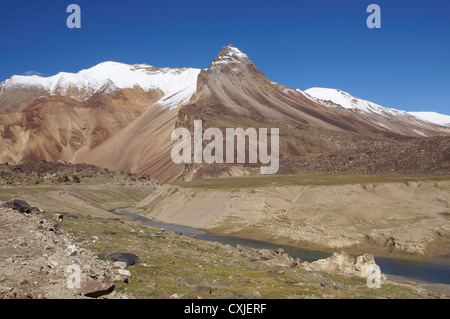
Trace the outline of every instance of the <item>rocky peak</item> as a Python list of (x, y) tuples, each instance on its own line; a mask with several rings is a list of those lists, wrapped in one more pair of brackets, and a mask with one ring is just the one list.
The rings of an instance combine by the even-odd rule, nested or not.
[(237, 71), (243, 66), (253, 65), (252, 61), (250, 60), (248, 56), (237, 48), (230, 44), (230, 45), (224, 47), (223, 46), (218, 55), (212, 62), (209, 68), (211, 70), (226, 70)]

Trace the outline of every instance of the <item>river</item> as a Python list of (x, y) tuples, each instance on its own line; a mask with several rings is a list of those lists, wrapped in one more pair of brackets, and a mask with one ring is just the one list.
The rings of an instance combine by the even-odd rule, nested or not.
[[(128, 217), (133, 219), (145, 225), (157, 228), (176, 232), (180, 232), (186, 235), (194, 235), (199, 239), (217, 242), (235, 247), (239, 244), (245, 246), (256, 248), (266, 248), (270, 249), (281, 248), (293, 258), (299, 258), (303, 261), (311, 262), (320, 259), (330, 257), (329, 253), (304, 249), (296, 247), (276, 244), (255, 240), (223, 235), (217, 235), (198, 229), (177, 225), (160, 222), (134, 213), (120, 212), (120, 210), (129, 207), (122, 207), (109, 210), (108, 211), (116, 215)], [(450, 264), (446, 263), (436, 263), (428, 261), (415, 261), (385, 257), (375, 257), (376, 262), (385, 274), (418, 279), (433, 283), (450, 284)]]

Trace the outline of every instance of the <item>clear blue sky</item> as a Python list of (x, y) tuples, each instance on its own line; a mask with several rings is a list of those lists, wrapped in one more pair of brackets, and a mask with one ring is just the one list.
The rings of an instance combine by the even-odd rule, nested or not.
[[(294, 88), (326, 87), (337, 88), (385, 106), (413, 111), (435, 111), (450, 115), (450, 0), (292, 0), (267, 1), (263, 0), (187, 0), (181, 1), (117, 0), (40, 0), (1, 0), (0, 5), (0, 82), (14, 74), (24, 74), (30, 70), (52, 76), (60, 71), (75, 72), (108, 60), (129, 63), (147, 63), (154, 66), (207, 68), (222, 46), (232, 44), (248, 54), (256, 65), (269, 79)], [(381, 29), (369, 29), (366, 25), (366, 8), (371, 2), (381, 6)], [(81, 6), (82, 29), (68, 29), (66, 8), (71, 2)]]

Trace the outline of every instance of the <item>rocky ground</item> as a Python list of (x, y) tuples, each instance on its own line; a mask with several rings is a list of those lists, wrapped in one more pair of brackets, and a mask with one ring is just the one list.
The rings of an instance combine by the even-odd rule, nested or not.
[(95, 182), (103, 181), (108, 182), (137, 183), (135, 182), (145, 183), (152, 186), (156, 186), (160, 184), (157, 180), (146, 174), (142, 175), (120, 172), (114, 172), (107, 169), (103, 169), (92, 165), (84, 164), (72, 164), (61, 161), (55, 163), (43, 161), (37, 162), (27, 162), (17, 165), (0, 164), (0, 185), (58, 185), (65, 184), (65, 185)]
[[(449, 295), (447, 286), (436, 289), (436, 285), (418, 284), (404, 279), (393, 281), (383, 276), (380, 289), (368, 289), (366, 278), (375, 261), (371, 255), (363, 255), (357, 258), (343, 253), (336, 254), (325, 260), (309, 263), (291, 257), (282, 250), (255, 249), (250, 247), (235, 247), (200, 240), (183, 234), (145, 226), (131, 219), (114, 215), (107, 210), (131, 205), (135, 207), (150, 193), (159, 194), (161, 190), (158, 182), (149, 177), (113, 172), (86, 165), (72, 165), (61, 162), (55, 164), (40, 162), (16, 166), (0, 165), (0, 209), (0, 298), (180, 298), (430, 298), (445, 298)], [(266, 196), (264, 205), (274, 207), (299, 201), (299, 194), (290, 192), (280, 196)], [(181, 186), (174, 186), (167, 192), (169, 197), (187, 193)], [(246, 199), (259, 203), (251, 197), (262, 193), (245, 187)], [(242, 194), (231, 197), (233, 206)], [(279, 202), (287, 195), (289, 202)], [(370, 188), (365, 191), (374, 192), (379, 190)], [(284, 216), (274, 214), (277, 220)], [(442, 201), (436, 201), (436, 205), (443, 205)]]
[(387, 141), (367, 141), (359, 142), (357, 146), (353, 145), (343, 149), (314, 156), (284, 158), (280, 160), (280, 173), (284, 174), (301, 173), (339, 173), (368, 174), (390, 174), (394, 173), (411, 174), (423, 174), (438, 173), (449, 174), (450, 170), (450, 137), (446, 136), (437, 136), (439, 137), (413, 139), (401, 142)]
[[(86, 298), (105, 295), (105, 298), (126, 298), (126, 295), (113, 292), (114, 286), (108, 283), (106, 278), (111, 278), (115, 272), (113, 265), (101, 260), (89, 250), (79, 247), (86, 245), (86, 242), (59, 228), (62, 219), (71, 217), (57, 214), (51, 219), (45, 218), (42, 212), (36, 208), (31, 211), (21, 211), (15, 208), (0, 207), (0, 296), (4, 298), (35, 299)], [(75, 267), (80, 268), (79, 286), (76, 279)], [(74, 279), (69, 283), (71, 275)], [(109, 289), (111, 293), (106, 294)]]
[[(337, 144), (328, 149), (312, 152), (290, 153), (281, 149), (278, 174), (326, 174), (335, 173), (360, 174), (450, 174), (450, 136), (441, 136), (429, 138), (423, 138), (407, 139), (403, 141), (391, 140), (376, 140), (357, 138), (349, 134), (340, 134), (336, 133), (327, 138), (320, 133), (315, 133), (314, 137), (320, 137), (331, 144)], [(217, 164), (186, 164), (184, 179), (188, 181), (214, 178), (252, 176), (259, 176), (261, 163), (253, 164)], [(293, 140), (305, 146), (307, 137), (298, 137)]]

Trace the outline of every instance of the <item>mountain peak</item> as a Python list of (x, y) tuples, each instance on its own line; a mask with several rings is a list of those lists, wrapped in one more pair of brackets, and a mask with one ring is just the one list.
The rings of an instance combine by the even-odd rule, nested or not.
[(222, 47), (218, 55), (212, 62), (210, 68), (220, 68), (224, 66), (239, 64), (247, 64), (252, 63), (247, 55), (237, 48), (230, 44), (229, 46)]

